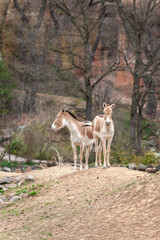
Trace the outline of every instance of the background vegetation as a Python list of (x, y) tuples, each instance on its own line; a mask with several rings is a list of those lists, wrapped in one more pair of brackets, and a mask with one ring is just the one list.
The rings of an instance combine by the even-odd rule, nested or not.
[[(80, 120), (85, 119), (92, 119), (98, 113), (102, 113), (102, 102), (117, 103), (113, 116), (116, 130), (112, 147), (111, 159), (112, 163), (143, 162), (141, 163), (156, 162), (155, 156), (152, 152), (160, 150), (159, 130), (160, 118), (159, 111), (160, 69), (159, 20), (160, 5), (159, 1), (151, 0), (128, 1), (114, 0), (96, 1), (92, 0), (68, 1), (44, 0), (30, 1), (9, 0), (5, 1), (0, 0), (1, 13), (0, 21), (0, 128), (2, 137), (4, 129), (11, 129), (13, 138), (5, 144), (7, 150), (17, 155), (23, 156), (30, 160), (34, 158), (54, 160), (58, 157), (52, 146), (56, 148), (65, 161), (72, 160), (72, 153), (68, 133), (65, 129), (56, 134), (51, 132), (50, 127), (53, 120), (61, 108), (68, 108), (76, 114)], [(120, 75), (128, 77), (128, 85), (119, 84), (119, 87), (115, 87), (117, 76), (120, 82)], [(94, 160), (94, 149), (89, 160)], [(125, 102), (120, 99), (126, 96)]]

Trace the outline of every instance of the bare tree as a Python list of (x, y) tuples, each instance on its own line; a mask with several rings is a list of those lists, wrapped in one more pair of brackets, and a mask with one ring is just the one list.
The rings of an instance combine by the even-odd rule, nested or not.
[(93, 91), (95, 87), (101, 80), (111, 72), (115, 70), (118, 65), (119, 61), (114, 58), (112, 62), (107, 66), (103, 72), (99, 74), (95, 73), (95, 70), (93, 66), (93, 61), (98, 47), (101, 41), (101, 37), (103, 22), (107, 15), (106, 10), (110, 1), (88, 1), (78, 0), (74, 1), (58, 0), (50, 0), (50, 4), (52, 4), (53, 8), (56, 9), (57, 18), (63, 18), (64, 25), (61, 25), (61, 31), (59, 31), (59, 38), (63, 44), (61, 44), (59, 48), (53, 49), (56, 53), (57, 52), (66, 58), (67, 63), (65, 67), (74, 71), (76, 69), (82, 73), (84, 82), (81, 85), (80, 89), (85, 96), (86, 102), (86, 115), (87, 119), (92, 120), (92, 97)]
[[(160, 61), (159, 24), (159, 20), (158, 8), (160, 5), (160, 1), (150, 0), (133, 0), (124, 5), (122, 0), (115, 0), (119, 15), (121, 19), (128, 43), (128, 51), (122, 51), (121, 53), (123, 56), (125, 63), (133, 77), (132, 104), (131, 103), (130, 118), (131, 121), (130, 126), (130, 138), (133, 143), (133, 145), (139, 153), (141, 149), (141, 144), (142, 132), (145, 128), (145, 126), (142, 126), (143, 116), (143, 110), (146, 103), (148, 94), (156, 88), (154, 86), (156, 81), (154, 79), (155, 74), (160, 70)], [(142, 84), (141, 81), (144, 77), (146, 73), (150, 76), (147, 80), (147, 84)]]
[[(45, 71), (47, 68), (46, 63), (46, 59), (48, 52), (49, 32), (47, 35), (47, 29), (42, 29), (42, 25), (47, 5), (47, 0), (40, 0), (38, 5), (26, 0), (23, 3), (17, 0), (14, 0), (13, 3), (15, 11), (15, 20), (16, 20), (15, 24), (17, 29), (16, 40), (16, 47), (13, 53), (15, 59), (15, 63), (20, 63), (15, 66), (15, 69), (18, 70), (18, 74), (25, 84), (26, 97), (24, 104), (24, 112), (29, 111), (34, 108), (36, 93), (41, 82), (42, 82), (46, 79), (47, 75)], [(33, 15), (29, 13), (32, 11)]]

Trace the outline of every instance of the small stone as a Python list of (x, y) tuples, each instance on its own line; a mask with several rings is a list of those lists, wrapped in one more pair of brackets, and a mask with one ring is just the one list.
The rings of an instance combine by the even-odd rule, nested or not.
[(9, 201), (12, 202), (19, 200), (21, 198), (18, 196), (12, 196)]
[(74, 196), (70, 196), (69, 198), (68, 196), (68, 200), (74, 199)]
[(34, 179), (33, 175), (30, 174), (26, 176), (25, 181), (29, 181), (30, 182), (34, 181)]
[(8, 176), (4, 176), (1, 180), (0, 178), (0, 184), (7, 184), (12, 182), (15, 178), (13, 177)]
[(3, 189), (5, 191), (7, 191), (9, 189), (4, 186)]

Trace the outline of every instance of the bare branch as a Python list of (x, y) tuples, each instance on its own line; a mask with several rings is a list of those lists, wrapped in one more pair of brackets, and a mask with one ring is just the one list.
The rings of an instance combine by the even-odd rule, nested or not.
[(13, 0), (14, 4), (14, 6), (17, 10), (21, 16), (22, 21), (27, 22), (25, 23), (29, 23), (29, 20), (25, 13), (19, 5), (17, 1), (18, 0)]
[(57, 19), (55, 17), (54, 8), (53, 7), (52, 0), (49, 0), (49, 5), (50, 15), (54, 23), (55, 27), (56, 34), (57, 33), (58, 33), (59, 28), (59, 24)]
[(47, 0), (40, 0), (42, 1), (42, 5), (39, 11), (39, 14), (37, 20), (37, 24), (35, 25), (35, 29), (38, 30), (41, 26), (43, 19), (46, 7)]

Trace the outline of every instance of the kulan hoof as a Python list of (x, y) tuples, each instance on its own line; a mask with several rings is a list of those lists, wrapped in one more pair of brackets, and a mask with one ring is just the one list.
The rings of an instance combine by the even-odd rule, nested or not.
[(95, 165), (95, 168), (98, 168), (98, 165)]
[(106, 169), (108, 167), (104, 166), (103, 165), (103, 169)]
[(111, 165), (109, 164), (106, 166), (109, 168), (111, 168)]

